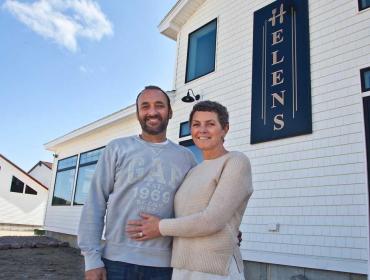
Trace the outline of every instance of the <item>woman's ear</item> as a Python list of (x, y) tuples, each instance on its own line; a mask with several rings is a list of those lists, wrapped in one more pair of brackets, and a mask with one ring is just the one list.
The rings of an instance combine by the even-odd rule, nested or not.
[(225, 133), (225, 135), (228, 133), (229, 129), (229, 124), (226, 124), (224, 128), (223, 129)]

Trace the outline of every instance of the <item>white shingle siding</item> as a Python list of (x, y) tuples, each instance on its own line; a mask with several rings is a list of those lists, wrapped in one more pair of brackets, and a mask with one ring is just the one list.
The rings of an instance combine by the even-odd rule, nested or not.
[[(219, 101), (228, 107), (230, 113), (231, 129), (226, 139), (227, 149), (244, 151), (251, 158), (255, 191), (250, 202), (241, 227), (244, 241), (242, 246), (244, 258), (250, 260), (366, 274), (368, 253), (367, 228), (368, 218), (366, 164), (362, 105), (359, 70), (370, 64), (370, 10), (358, 12), (356, 0), (327, 1), (309, 0), (313, 134), (252, 145), (249, 144), (250, 132), (253, 28), (253, 12), (272, 1), (207, 0), (190, 18), (181, 29), (178, 38), (178, 53), (175, 80), (177, 100), (174, 106), (175, 114), (168, 131), (171, 139), (178, 138), (179, 123), (187, 119), (192, 105), (182, 103), (180, 99), (189, 88), (206, 99)], [(185, 80), (188, 34), (210, 21), (217, 17), (216, 71), (184, 85)], [(280, 224), (280, 232), (268, 232), (268, 224)]]
[[(11, 164), (6, 160), (0, 156), (0, 224), (8, 224), (29, 225), (42, 226), (44, 223), (44, 218), (46, 205), (48, 194), (48, 190), (43, 186)], [(37, 191), (37, 195), (33, 195), (24, 193), (26, 186), (24, 186), (23, 193), (10, 192), (13, 176), (19, 179), (26, 185)]]

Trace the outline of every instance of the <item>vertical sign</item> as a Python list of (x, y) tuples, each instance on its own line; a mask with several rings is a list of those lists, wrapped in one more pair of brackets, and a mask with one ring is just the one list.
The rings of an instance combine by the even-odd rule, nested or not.
[(254, 13), (253, 50), (252, 95), (251, 140), (251, 144), (300, 135), (312, 133), (310, 78), (309, 32), (308, 15), (308, 0), (294, 0), (284, 1), (278, 0)]

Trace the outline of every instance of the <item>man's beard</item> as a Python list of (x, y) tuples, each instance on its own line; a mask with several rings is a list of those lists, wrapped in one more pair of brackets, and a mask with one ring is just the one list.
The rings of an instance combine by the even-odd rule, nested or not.
[[(153, 135), (157, 135), (165, 131), (167, 127), (169, 119), (169, 118), (162, 119), (160, 115), (153, 117), (145, 117), (144, 119), (140, 118), (139, 117), (139, 122), (141, 126), (142, 130), (148, 134)], [(160, 122), (160, 124), (158, 126), (154, 127), (148, 126), (146, 122), (150, 119), (154, 119), (152, 118), (157, 118)]]

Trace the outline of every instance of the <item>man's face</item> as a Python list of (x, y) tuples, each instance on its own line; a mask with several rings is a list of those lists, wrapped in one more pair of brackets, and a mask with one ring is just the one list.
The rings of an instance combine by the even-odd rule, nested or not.
[(168, 122), (172, 115), (172, 112), (170, 112), (166, 97), (164, 95), (161, 91), (154, 89), (148, 89), (143, 92), (138, 98), (137, 111), (137, 117), (144, 132), (151, 135), (157, 135), (165, 132), (168, 124)]

